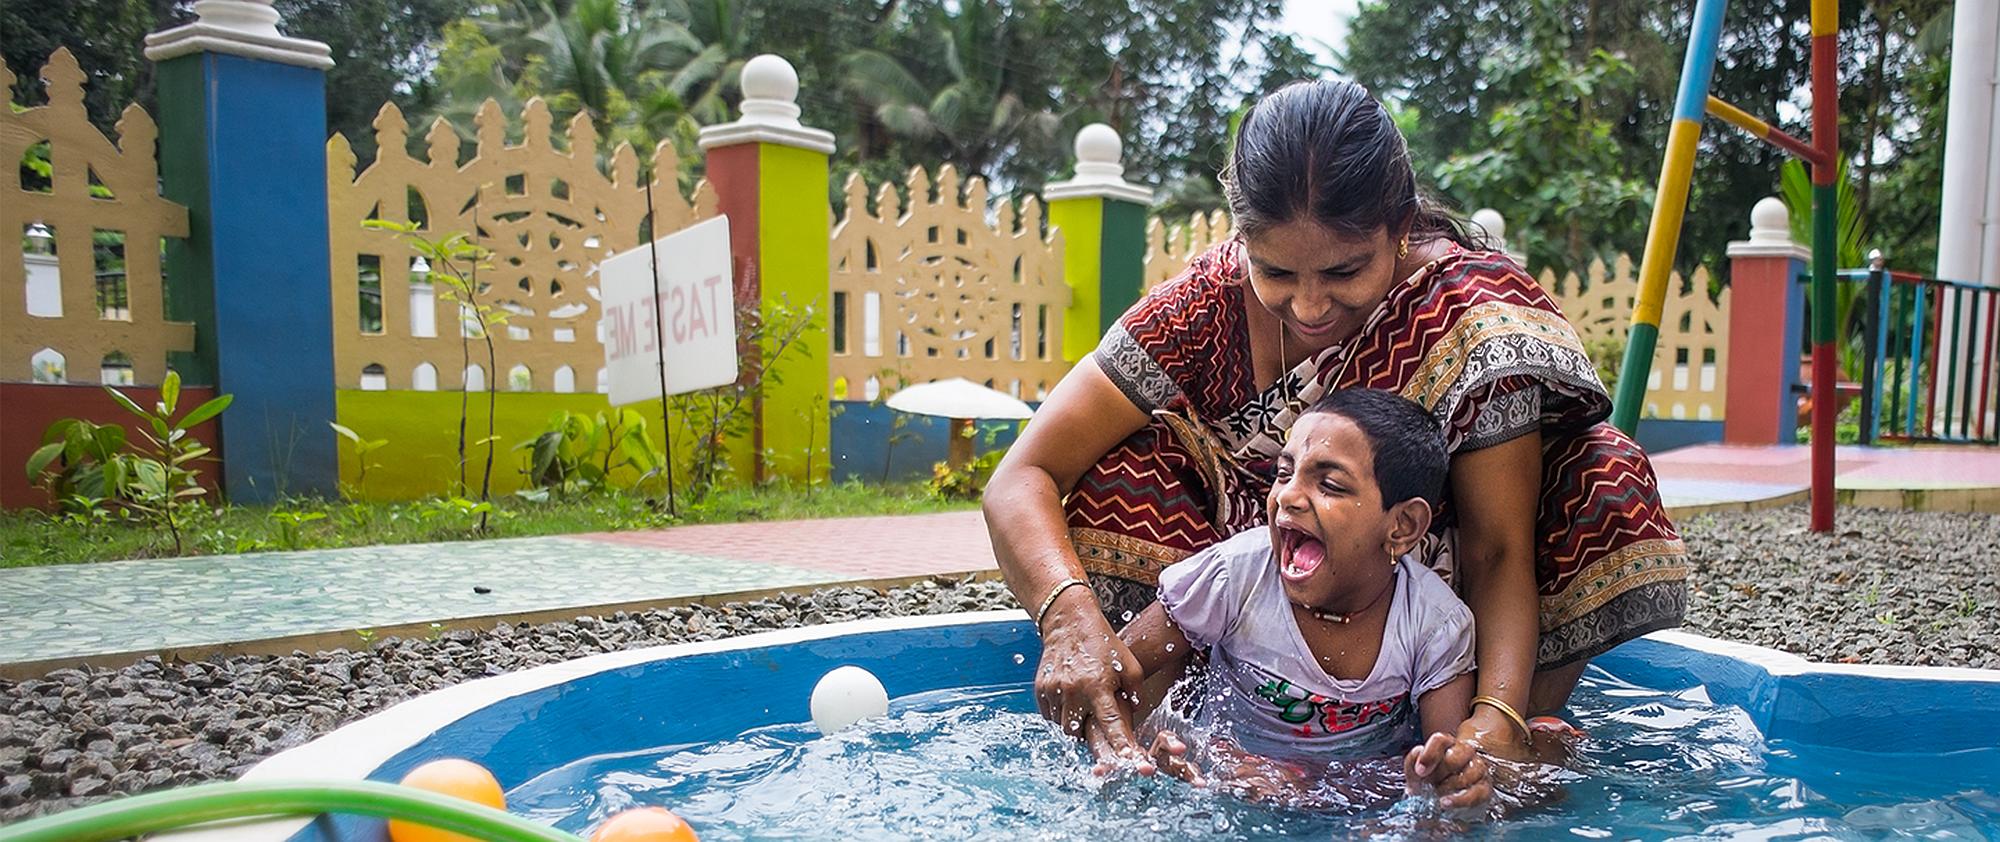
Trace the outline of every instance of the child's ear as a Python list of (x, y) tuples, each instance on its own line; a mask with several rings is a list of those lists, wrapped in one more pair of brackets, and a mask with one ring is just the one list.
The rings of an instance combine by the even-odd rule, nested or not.
[(1392, 558), (1398, 558), (1414, 549), (1429, 529), (1433, 515), (1430, 503), (1420, 498), (1409, 498), (1390, 507), (1389, 513), (1390, 523), (1385, 548)]

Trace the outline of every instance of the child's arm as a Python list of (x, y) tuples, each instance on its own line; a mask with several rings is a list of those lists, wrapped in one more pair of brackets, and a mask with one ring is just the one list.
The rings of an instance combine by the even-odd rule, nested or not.
[(1433, 785), (1445, 808), (1474, 807), (1484, 805), (1492, 795), (1490, 767), (1473, 743), (1456, 739), (1455, 734), (1460, 724), (1466, 719), (1475, 685), (1472, 673), (1466, 673), (1421, 695), (1418, 704), (1422, 731), (1430, 736), (1425, 742), (1411, 749), (1405, 756), (1406, 789), (1414, 794), (1422, 782)]
[[(1170, 675), (1163, 683), (1178, 681), (1186, 665), (1191, 647), (1184, 633), (1174, 625), (1157, 599), (1119, 633), (1140, 664), (1142, 685), (1157, 686), (1160, 682), (1150, 681), (1163, 675)], [(1174, 733), (1162, 731), (1150, 737), (1150, 754), (1157, 767), (1176, 777), (1198, 786), (1206, 785), (1206, 781), (1189, 756), (1189, 747)], [(1156, 700), (1141, 699), (1135, 706), (1136, 715), (1143, 721), (1149, 714), (1147, 702)]]
[(1189, 654), (1190, 644), (1183, 632), (1175, 626), (1168, 617), (1162, 604), (1157, 599), (1119, 633), (1140, 664), (1143, 680), (1170, 671), (1178, 675), (1184, 667)]

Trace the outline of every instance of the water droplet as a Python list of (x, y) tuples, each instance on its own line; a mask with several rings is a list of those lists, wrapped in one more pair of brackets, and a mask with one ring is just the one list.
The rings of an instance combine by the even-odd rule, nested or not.
[(1017, 653), (1013, 657), (1014, 662), (1018, 665), (1025, 663), (1025, 655)]
[(1173, 652), (1176, 648), (1175, 644), (1169, 643), (1164, 645), (1164, 650), (1169, 653)]
[(1128, 622), (1132, 620), (1134, 616), (1133, 612), (1129, 610), (1125, 610), (1121, 616), (1122, 620)]
[(1123, 672), (1123, 666), (1122, 661), (1117, 660), (1113, 660), (1112, 664), (1114, 671)]

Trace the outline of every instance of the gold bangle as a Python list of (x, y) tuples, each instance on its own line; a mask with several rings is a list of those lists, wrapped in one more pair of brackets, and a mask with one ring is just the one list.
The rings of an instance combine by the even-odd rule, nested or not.
[(1478, 695), (1472, 699), (1469, 706), (1475, 706), (1485, 704), (1500, 712), (1519, 729), (1524, 741), (1532, 740), (1532, 732), (1526, 721), (1519, 712), (1502, 700), (1494, 696), (1488, 695)]
[(1054, 586), (1042, 602), (1035, 614), (1035, 623), (1039, 632), (1046, 614), (1053, 605), (1059, 595), (1072, 586), (1087, 584), (1082, 580), (1073, 577), (1065, 579)]

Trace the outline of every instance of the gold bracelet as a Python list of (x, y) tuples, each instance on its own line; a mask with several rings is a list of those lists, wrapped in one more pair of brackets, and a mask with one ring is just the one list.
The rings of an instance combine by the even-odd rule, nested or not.
[(1046, 614), (1053, 605), (1059, 595), (1072, 586), (1087, 584), (1082, 580), (1073, 577), (1065, 579), (1054, 586), (1042, 602), (1035, 614), (1035, 623), (1039, 632)]
[(1519, 712), (1502, 700), (1494, 696), (1488, 695), (1478, 695), (1471, 700), (1470, 706), (1485, 704), (1500, 712), (1520, 730), (1523, 740), (1532, 741), (1532, 732), (1526, 721)]

